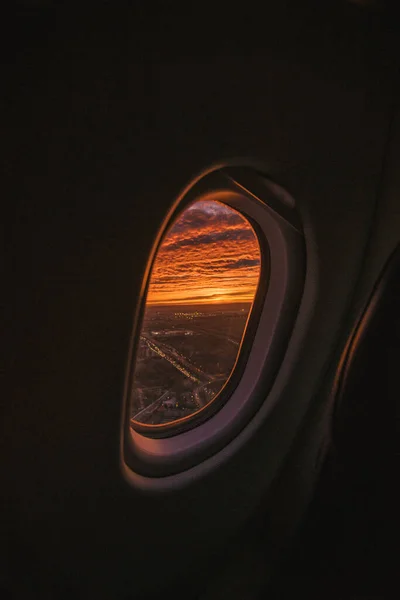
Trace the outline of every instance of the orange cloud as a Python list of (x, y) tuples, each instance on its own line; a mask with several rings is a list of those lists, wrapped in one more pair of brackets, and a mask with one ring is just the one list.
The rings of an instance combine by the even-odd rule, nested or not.
[(257, 237), (250, 223), (238, 212), (216, 201), (199, 201), (183, 211), (164, 238), (153, 266), (147, 300), (147, 304), (183, 304), (252, 301), (257, 288), (260, 271), (260, 249)]

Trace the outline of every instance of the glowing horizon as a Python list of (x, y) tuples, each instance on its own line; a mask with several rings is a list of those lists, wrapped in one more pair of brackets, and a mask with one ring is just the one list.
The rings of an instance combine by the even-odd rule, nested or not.
[(219, 202), (207, 200), (196, 202), (182, 212), (164, 238), (153, 266), (146, 304), (152, 306), (203, 304), (211, 305), (223, 303), (249, 303), (253, 301), (259, 280), (261, 255), (258, 240), (252, 226), (241, 214)]

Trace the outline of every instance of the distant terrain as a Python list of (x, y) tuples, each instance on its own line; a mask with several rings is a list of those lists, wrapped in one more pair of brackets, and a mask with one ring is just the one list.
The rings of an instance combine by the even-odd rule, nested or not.
[(171, 422), (196, 412), (212, 401), (229, 378), (235, 363), (251, 306), (250, 303), (224, 303), (219, 304), (189, 304), (150, 305), (146, 307), (136, 358), (131, 405), (131, 418), (140, 423), (155, 425)]

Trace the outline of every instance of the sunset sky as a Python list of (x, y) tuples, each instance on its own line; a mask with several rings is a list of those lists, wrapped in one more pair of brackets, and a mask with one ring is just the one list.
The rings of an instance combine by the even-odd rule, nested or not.
[(185, 304), (252, 301), (257, 287), (260, 268), (260, 253), (259, 244), (253, 229), (246, 219), (237, 212), (218, 202), (212, 201), (198, 201), (185, 210), (179, 217), (164, 238), (153, 267), (147, 300), (147, 304)]

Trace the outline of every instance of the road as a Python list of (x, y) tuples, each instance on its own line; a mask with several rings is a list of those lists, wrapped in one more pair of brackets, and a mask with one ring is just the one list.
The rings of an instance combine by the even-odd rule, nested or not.
[(161, 342), (156, 342), (144, 335), (141, 335), (141, 340), (145, 342), (150, 349), (166, 360), (187, 377), (197, 383), (208, 383), (214, 380), (214, 376), (208, 374), (196, 367), (183, 355), (174, 348)]
[(143, 409), (141, 410), (132, 417), (131, 420), (135, 420), (137, 421), (139, 417), (149, 416), (160, 406), (165, 398), (170, 392), (170, 390), (168, 390), (158, 398), (152, 403)]

